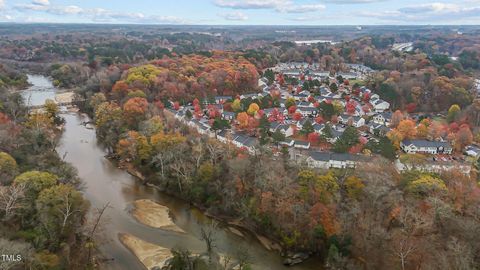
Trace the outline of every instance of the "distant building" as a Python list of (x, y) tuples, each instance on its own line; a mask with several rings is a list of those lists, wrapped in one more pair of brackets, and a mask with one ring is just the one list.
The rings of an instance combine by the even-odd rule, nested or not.
[(307, 142), (295, 140), (294, 142), (294, 146), (295, 148), (304, 149), (306, 150), (310, 148), (310, 142)]
[(355, 168), (359, 163), (367, 160), (369, 158), (358, 155), (354, 155), (346, 153), (335, 153), (323, 152), (311, 151), (306, 161), (309, 167), (322, 169), (337, 168), (345, 169), (346, 168)]
[(400, 145), (401, 149), (406, 153), (411, 154), (417, 153), (436, 154), (452, 154), (453, 150), (452, 146), (447, 142), (442, 142), (423, 140), (403, 140)]

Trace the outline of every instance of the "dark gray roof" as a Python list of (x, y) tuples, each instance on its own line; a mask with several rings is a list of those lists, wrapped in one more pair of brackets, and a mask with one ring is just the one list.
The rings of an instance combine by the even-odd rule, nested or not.
[(282, 124), (278, 122), (271, 122), (270, 125), (270, 129), (275, 130), (280, 127), (281, 127)]
[(413, 145), (417, 147), (434, 147), (439, 148), (437, 147), (451, 148), (451, 145), (447, 142), (430, 141), (426, 140), (405, 140), (401, 142), (406, 146)]
[(314, 130), (318, 131), (322, 130), (325, 126), (326, 125), (322, 124), (315, 123), (313, 126)]
[(308, 142), (301, 141), (295, 140), (295, 145), (307, 146), (311, 144)]
[(313, 112), (317, 111), (317, 109), (313, 107), (298, 107), (297, 109), (300, 111)]
[(310, 157), (315, 160), (318, 161), (329, 161), (331, 156), (331, 153), (327, 152), (321, 152), (314, 151), (310, 152)]
[(337, 161), (354, 161), (358, 160), (358, 159), (356, 155), (352, 155), (347, 153), (332, 153), (331, 155), (331, 159)]
[(226, 137), (228, 132), (227, 130), (222, 130), (218, 132), (217, 135), (217, 136), (222, 137)]
[(224, 111), (222, 114), (222, 115), (227, 116), (235, 117), (235, 113), (233, 112), (228, 112)]

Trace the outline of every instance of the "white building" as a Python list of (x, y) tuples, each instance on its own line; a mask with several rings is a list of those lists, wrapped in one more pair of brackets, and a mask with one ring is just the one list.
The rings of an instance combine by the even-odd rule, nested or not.
[(452, 154), (453, 150), (452, 146), (447, 142), (441, 142), (422, 140), (403, 140), (400, 145), (401, 149), (406, 153), (411, 154), (417, 153), (436, 154)]

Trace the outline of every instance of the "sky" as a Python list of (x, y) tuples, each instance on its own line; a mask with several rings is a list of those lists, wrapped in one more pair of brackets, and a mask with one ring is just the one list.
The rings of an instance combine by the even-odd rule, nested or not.
[(34, 22), (47, 23), (92, 23), (145, 24), (180, 24), (203, 25), (371, 25), (394, 24), (411, 25), (480, 24), (480, 0), (435, 1), (423, 0), (0, 0), (0, 22), (30, 23)]

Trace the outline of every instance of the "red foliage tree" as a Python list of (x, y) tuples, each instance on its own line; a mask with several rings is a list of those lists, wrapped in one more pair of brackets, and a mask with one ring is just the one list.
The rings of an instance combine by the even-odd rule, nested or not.
[(313, 132), (309, 134), (307, 136), (308, 141), (312, 144), (318, 144), (320, 138), (318, 133)]
[(301, 113), (297, 112), (294, 113), (292, 118), (296, 121), (297, 121), (301, 120), (303, 116), (302, 115)]
[(290, 106), (288, 109), (288, 113), (290, 114), (294, 114), (296, 112), (297, 108), (296, 106)]

